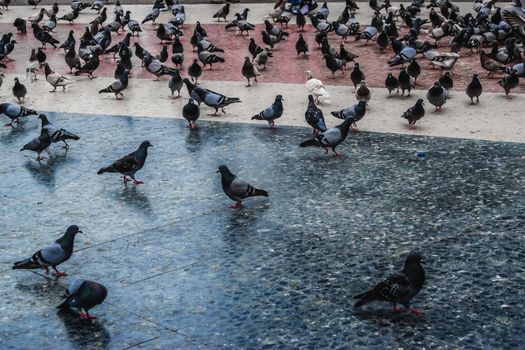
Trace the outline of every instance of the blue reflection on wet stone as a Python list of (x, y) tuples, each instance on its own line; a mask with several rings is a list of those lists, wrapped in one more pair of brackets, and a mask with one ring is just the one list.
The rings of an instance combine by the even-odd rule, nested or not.
[[(38, 133), (40, 123), (34, 118), (27, 119), (22, 130), (1, 130), (0, 137), (2, 187), (0, 191), (2, 222), (0, 254), (1, 277), (0, 334), (3, 348), (106, 349), (135, 348), (151, 349), (180, 348), (188, 349), (303, 348), (423, 347), (524, 348), (523, 333), (525, 237), (524, 144), (368, 133), (352, 133), (339, 150), (346, 155), (340, 158), (323, 155), (321, 149), (297, 147), (311, 134), (307, 128), (281, 127), (274, 132), (261, 125), (199, 122), (200, 129), (191, 133), (180, 120), (47, 113), (52, 121), (81, 136), (66, 153), (57, 143), (51, 146), (49, 160), (40, 164), (18, 149)], [(417, 248), (426, 256), (427, 285), (412, 303), (423, 311), (423, 316), (391, 315), (387, 304), (373, 304), (355, 311), (351, 297), (401, 267), (406, 252)], [(75, 255), (62, 266), (70, 275), (57, 283), (26, 271), (11, 271), (10, 266), (56, 238), (73, 222), (85, 232), (77, 237)], [(110, 291), (105, 303), (91, 310), (99, 318), (92, 324), (56, 312), (68, 282), (79, 277), (101, 281)], [(117, 174), (96, 175), (97, 169), (134, 150), (146, 138), (153, 144), (145, 167), (137, 175), (145, 185), (124, 187)], [(233, 172), (271, 193), (269, 198), (249, 198), (241, 211), (228, 210), (230, 202), (223, 193), (216, 168), (227, 163)], [(417, 150), (425, 150), (425, 158), (416, 156)]]

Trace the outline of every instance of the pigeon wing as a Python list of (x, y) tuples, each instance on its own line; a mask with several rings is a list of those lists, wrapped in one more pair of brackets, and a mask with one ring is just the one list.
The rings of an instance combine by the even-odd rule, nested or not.
[(112, 166), (115, 169), (121, 173), (128, 173), (133, 171), (138, 168), (139, 163), (135, 156), (131, 155), (128, 155), (114, 162)]
[(397, 273), (392, 275), (385, 280), (381, 282), (375, 287), (375, 291), (386, 301), (395, 301), (406, 298), (410, 295), (411, 291), (411, 283), (407, 276), (401, 273)]
[(64, 249), (60, 246), (60, 244), (55, 242), (47, 246), (40, 251), (40, 255), (44, 261), (51, 265), (57, 265), (64, 261), (66, 257), (66, 253)]
[(341, 132), (339, 128), (331, 128), (321, 134), (322, 138), (320, 140), (323, 145), (328, 145), (328, 146), (337, 142), (341, 137)]

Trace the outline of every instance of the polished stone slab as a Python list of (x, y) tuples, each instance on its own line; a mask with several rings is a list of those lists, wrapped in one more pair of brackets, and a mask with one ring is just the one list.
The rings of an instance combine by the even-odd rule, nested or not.
[[(198, 132), (190, 132), (180, 120), (48, 113), (52, 122), (82, 136), (67, 153), (56, 144), (49, 149), (50, 159), (40, 164), (18, 149), (38, 133), (39, 123), (31, 117), (21, 130), (0, 129), (0, 150), (4, 156), (0, 169), (4, 184), (0, 192), (1, 231), (0, 260), (1, 270), (0, 338), (7, 348), (17, 349), (37, 347), (63, 349), (105, 348), (184, 349), (309, 348), (421, 347), (520, 348), (523, 344), (525, 213), (525, 145), (521, 144), (353, 132), (340, 148), (345, 157), (323, 155), (321, 149), (297, 147), (311, 134), (307, 128), (281, 127), (272, 132), (266, 125), (201, 122)], [(351, 297), (401, 267), (407, 251), (419, 249), (426, 258), (427, 283), (413, 303), (424, 315), (390, 315), (388, 304), (373, 304), (355, 311)], [(26, 271), (11, 271), (10, 264), (57, 238), (70, 223), (81, 227), (73, 257), (61, 267), (71, 275), (57, 282)], [(109, 287), (107, 302), (92, 311), (99, 319), (91, 324), (55, 312), (67, 284), (76, 277), (93, 279)], [(145, 185), (124, 187), (116, 174), (95, 175), (98, 169), (130, 151), (146, 138), (153, 144), (145, 167), (137, 174)], [(270, 198), (249, 198), (241, 210), (229, 210), (230, 200), (223, 195), (216, 168), (227, 163), (235, 174), (270, 192)], [(424, 151), (426, 157), (417, 157), (416, 151)]]

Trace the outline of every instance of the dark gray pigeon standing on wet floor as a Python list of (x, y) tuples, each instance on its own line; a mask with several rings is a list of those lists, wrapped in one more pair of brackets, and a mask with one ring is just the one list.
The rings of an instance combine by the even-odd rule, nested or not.
[(128, 175), (132, 179), (134, 184), (142, 184), (142, 181), (136, 180), (135, 173), (140, 170), (143, 166), (147, 157), (148, 152), (148, 148), (154, 146), (148, 141), (143, 141), (137, 150), (119, 159), (109, 166), (101, 168), (96, 174), (102, 174), (106, 172), (113, 173), (119, 173), (123, 175), (123, 181), (125, 185), (128, 181)]
[(72, 282), (68, 288), (65, 296), (66, 298), (57, 308), (65, 311), (78, 313), (81, 319), (94, 319), (97, 318), (89, 314), (90, 309), (102, 303), (105, 299), (107, 295), (107, 291), (106, 287), (99, 283), (93, 281), (81, 279), (77, 279)]
[(66, 140), (75, 140), (75, 141), (80, 139), (80, 137), (64, 129), (60, 128), (56, 126), (50, 122), (45, 114), (40, 114), (38, 119), (41, 119), (42, 129), (45, 129), (50, 137), (52, 143), (63, 141), (65, 150), (70, 148)]
[(184, 118), (188, 121), (189, 125), (188, 127), (192, 130), (197, 129), (196, 122), (200, 115), (200, 109), (198, 105), (194, 103), (194, 99), (190, 97), (187, 104), (183, 107), (182, 113)]
[(353, 118), (347, 118), (342, 124), (335, 127), (327, 130), (314, 136), (314, 138), (305, 141), (300, 144), (300, 147), (305, 147), (312, 146), (321, 147), (325, 150), (325, 154), (328, 153), (328, 148), (331, 148), (335, 155), (336, 156), (341, 156), (342, 154), (337, 152), (335, 149), (337, 146), (345, 140), (349, 132), (350, 127), (353, 121)]
[(58, 277), (65, 276), (66, 272), (61, 272), (57, 270), (57, 266), (66, 261), (70, 258), (73, 252), (74, 239), (77, 233), (82, 233), (77, 225), (70, 225), (67, 229), (64, 235), (53, 243), (40, 250), (33, 254), (30, 258), (14, 263), (12, 269), (45, 269), (48, 275), (50, 266), (55, 272), (54, 275)]
[(354, 307), (359, 307), (374, 301), (386, 301), (393, 304), (392, 313), (399, 313), (401, 310), (396, 307), (396, 304), (401, 304), (408, 310), (417, 315), (421, 314), (419, 310), (410, 307), (410, 302), (413, 297), (417, 295), (424, 285), (425, 279), (425, 273), (421, 265), (422, 261), (422, 256), (416, 252), (411, 252), (406, 258), (403, 270), (398, 273), (394, 273), (385, 280), (376, 285), (373, 289), (357, 295), (353, 298), (361, 300), (355, 303)]
[(232, 174), (226, 165), (220, 165), (218, 171), (221, 175), (221, 179), (222, 187), (224, 192), (230, 199), (235, 201), (236, 203), (231, 206), (230, 208), (236, 209), (240, 207), (243, 199), (250, 197), (257, 196), (261, 196), (268, 197), (268, 192), (261, 189), (258, 189), (246, 182), (237, 177), (236, 175)]
[(32, 140), (21, 148), (20, 151), (28, 150), (33, 151), (37, 153), (36, 161), (44, 160), (47, 158), (42, 156), (41, 157), (41, 153), (48, 148), (51, 143), (51, 138), (46, 129), (42, 129), (40, 135)]
[(409, 126), (410, 129), (415, 129), (415, 123), (425, 115), (425, 112), (423, 99), (418, 99), (415, 105), (411, 107), (406, 111), (403, 113), (401, 117), (407, 119)]
[(281, 95), (277, 95), (273, 104), (251, 118), (253, 120), (266, 120), (271, 128), (275, 128), (275, 120), (282, 116), (284, 110), (282, 102), (284, 100)]

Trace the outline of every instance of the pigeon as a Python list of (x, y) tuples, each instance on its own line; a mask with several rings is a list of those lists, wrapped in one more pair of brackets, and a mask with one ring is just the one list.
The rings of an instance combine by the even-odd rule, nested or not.
[(328, 153), (328, 148), (331, 148), (335, 155), (335, 156), (339, 156), (343, 155), (335, 150), (337, 146), (345, 140), (348, 134), (351, 125), (353, 121), (353, 118), (347, 118), (342, 124), (318, 134), (313, 138), (309, 140), (305, 141), (300, 144), (300, 147), (305, 147), (312, 146), (321, 147), (325, 149), (325, 154)]
[(77, 9), (73, 9), (73, 10), (67, 13), (63, 16), (57, 19), (59, 20), (63, 20), (68, 21), (71, 25), (74, 21), (74, 20), (78, 18), (80, 11)]
[(21, 18), (16, 18), (13, 24), (13, 26), (17, 28), (17, 32), (20, 34), (26, 34), (27, 32), (26, 24), (26, 20), (25, 20)]
[(296, 24), (300, 31), (304, 31), (304, 27), (306, 24), (306, 19), (304, 15), (300, 12), (298, 12), (296, 16)]
[[(173, 74), (170, 79), (168, 86), (171, 92), (171, 97), (176, 98), (180, 97), (180, 91), (183, 85), (183, 81), (181, 76), (179, 72), (178, 74)], [(174, 92), (177, 91), (178, 95), (174, 97)]]
[(119, 0), (117, 0), (113, 10), (113, 12), (116, 16), (117, 14), (123, 16), (124, 14), (124, 10)]
[(37, 118), (41, 120), (41, 127), (46, 130), (50, 138), (52, 143), (55, 143), (60, 141), (64, 143), (64, 147), (66, 150), (70, 148), (66, 140), (75, 140), (75, 141), (80, 139), (80, 137), (64, 129), (60, 128), (56, 126), (50, 122), (45, 114), (40, 114)]
[(268, 62), (269, 58), (269, 57), (273, 57), (273, 54), (270, 52), (268, 48), (265, 48), (255, 56), (254, 61), (259, 67), (262, 66), (262, 69), (266, 69), (266, 63)]
[(334, 75), (337, 70), (341, 70), (341, 71), (344, 76), (344, 66), (345, 62), (342, 60), (332, 56), (333, 55), (328, 54), (324, 54), (323, 57), (325, 58), (327, 67), (332, 73), (332, 77), (334, 77)]
[(508, 99), (512, 99), (512, 95), (511, 97), (510, 94), (511, 90), (517, 87), (519, 83), (519, 78), (516, 72), (512, 70), (512, 73), (505, 76), (502, 80), (498, 81), (498, 85), (500, 85), (505, 91), (506, 96)]
[(323, 112), (316, 106), (313, 95), (308, 95), (308, 105), (307, 109), (305, 113), (305, 120), (313, 129), (314, 134), (323, 132), (327, 130), (326, 124), (324, 118)]
[(360, 57), (359, 56), (350, 52), (345, 49), (344, 44), (340, 44), (340, 49), (339, 56), (345, 63), (346, 64), (348, 62), (354, 62), (355, 59)]
[(99, 93), (114, 93), (117, 100), (122, 99), (124, 99), (124, 96), (122, 92), (123, 91), (127, 88), (128, 84), (129, 74), (128, 76), (129, 72), (128, 70), (124, 70), (123, 74), (116, 80), (110, 85), (106, 88), (99, 91)]
[(47, 58), (47, 55), (44, 53), (42, 48), (38, 48), (36, 53), (35, 56), (37, 60), (38, 61), (40, 66), (42, 67), (44, 62), (46, 62)]
[(19, 103), (21, 104), (25, 101), (25, 97), (27, 93), (27, 88), (21, 83), (17, 77), (14, 78), (15, 83), (12, 89), (13, 96), (17, 98)]
[(264, 21), (265, 26), (265, 30), (268, 34), (273, 35), (277, 37), (288, 37), (290, 33), (283, 31), (269, 21), (267, 20)]
[(261, 31), (262, 35), (263, 42), (267, 45), (269, 45), (271, 49), (274, 49), (274, 45), (278, 43), (282, 40), (284, 40), (283, 36), (282, 35), (276, 36), (277, 35), (273, 35), (265, 31)]
[(361, 120), (364, 116), (366, 112), (366, 108), (367, 104), (366, 100), (359, 100), (357, 104), (347, 108), (339, 111), (335, 111), (331, 112), (331, 115), (337, 118), (346, 120), (351, 118), (352, 122), (350, 126), (352, 130), (357, 130), (356, 123)]
[(250, 79), (253, 78), (257, 84), (257, 75), (260, 75), (256, 66), (252, 64), (249, 57), (245, 56), (244, 63), (241, 70), (242, 75), (246, 78), (248, 82), (247, 87), (250, 87), (251, 85)]
[(302, 52), (305, 57), (308, 51), (309, 51), (308, 46), (308, 45), (304, 39), (302, 34), (299, 34), (298, 40), (297, 41), (295, 45), (296, 51), (298, 57)]
[(480, 61), (482, 68), (483, 68), (489, 72), (488, 75), (489, 79), (496, 71), (503, 69), (507, 68), (506, 67), (505, 65), (491, 58), (482, 50), (480, 52)]
[(433, 86), (429, 89), (426, 96), (428, 101), (433, 105), (436, 107), (436, 112), (441, 110), (442, 106), (445, 104), (448, 97), (448, 91), (442, 87), (439, 83), (440, 82), (435, 82)]
[(450, 72), (446, 72), (443, 76), (442, 75), (438, 81), (442, 87), (446, 89), (447, 90), (451, 90), (453, 87), (453, 80), (450, 74)]
[(86, 73), (88, 74), (89, 79), (93, 79), (96, 78), (93, 74), (100, 64), (100, 61), (99, 54), (102, 49), (100, 49), (100, 46), (97, 46), (93, 52), (92, 50), (92, 54), (88, 61), (82, 66), (77, 70), (75, 71), (75, 75), (78, 75)]
[(172, 50), (171, 61), (175, 64), (176, 68), (180, 67), (184, 61), (183, 45), (180, 41), (178, 36), (176, 36), (172, 46)]
[(42, 26), (42, 30), (44, 30), (48, 32), (53, 32), (53, 29), (55, 29), (57, 24), (57, 19), (55, 15), (51, 15), (48, 21)]
[(368, 102), (371, 98), (371, 92), (368, 88), (365, 81), (363, 81), (365, 80), (361, 81), (360, 87), (357, 89), (355, 94), (356, 98), (357, 101), (364, 100)]
[(359, 85), (364, 79), (365, 81), (365, 76), (363, 72), (360, 70), (360, 66), (358, 62), (355, 62), (353, 71), (351, 72), (350, 77), (355, 89), (357, 89), (357, 85)]
[(65, 52), (69, 51), (73, 46), (74, 49), (76, 42), (76, 40), (74, 36), (74, 31), (72, 30), (70, 30), (67, 39), (58, 47), (64, 49), (64, 53)]
[(434, 60), (430, 61), (431, 64), (436, 67), (440, 68), (442, 73), (445, 69), (446, 70), (452, 71), (459, 57), (459, 55), (455, 55), (457, 56), (452, 56), (446, 59), (442, 60)]
[(330, 95), (324, 86), (322, 81), (313, 78), (311, 71), (307, 71), (306, 74), (307, 80), (305, 84), (308, 94), (313, 95), (315, 103), (319, 104), (323, 103), (330, 104)]
[(377, 45), (378, 45), (381, 52), (383, 52), (390, 42), (389, 37), (385, 31), (382, 31), (379, 35), (376, 40)]
[(107, 290), (103, 285), (93, 281), (80, 279), (77, 279), (72, 282), (68, 288), (65, 295), (66, 299), (56, 308), (66, 311), (73, 311), (74, 308), (79, 311), (78, 313), (81, 319), (91, 320), (97, 318), (89, 314), (89, 310), (95, 306), (101, 304), (105, 299), (107, 295)]
[(157, 23), (155, 22), (160, 13), (160, 9), (162, 6), (162, 0), (155, 0), (153, 7), (141, 23), (142, 24), (146, 23), (147, 22), (152, 21), (153, 25)]
[(14, 263), (12, 269), (45, 269), (48, 275), (50, 266), (55, 272), (54, 275), (58, 277), (66, 276), (66, 272), (61, 272), (57, 270), (57, 266), (66, 261), (70, 258), (73, 252), (74, 240), (77, 233), (82, 233), (77, 225), (70, 225), (67, 229), (64, 235), (53, 243), (40, 250), (33, 254), (30, 258)]
[(40, 155), (43, 151), (47, 149), (51, 143), (50, 135), (46, 129), (42, 129), (39, 137), (34, 138), (28, 143), (23, 146), (20, 151), (28, 150), (36, 152), (37, 156), (36, 160), (39, 161), (46, 159), (47, 158)]
[(198, 79), (202, 73), (202, 67), (198, 64), (198, 60), (196, 59), (195, 58), (193, 62), (188, 68), (188, 75), (192, 78), (192, 82), (193, 80), (196, 84), (198, 81)]
[(418, 99), (415, 105), (411, 107), (404, 112), (401, 117), (407, 119), (409, 124), (409, 128), (411, 129), (415, 129), (415, 123), (425, 115), (425, 110), (423, 106), (424, 104), (423, 99)]
[(405, 92), (405, 90), (408, 90), (408, 94), (407, 97), (410, 97), (412, 86), (411, 79), (405, 69), (402, 69), (399, 74), (398, 77), (399, 87), (400, 87), (402, 91), (402, 95), (400, 96), (404, 96)]
[(207, 67), (206, 66), (206, 65), (210, 65), (210, 69), (212, 69), (214, 63), (224, 63), (225, 59), (209, 51), (204, 49), (201, 43), (199, 43), (198, 46), (198, 58), (203, 64), (203, 68)]
[(268, 197), (268, 192), (254, 187), (248, 183), (237, 177), (237, 176), (230, 172), (229, 168), (225, 165), (220, 165), (217, 172), (221, 174), (221, 178), (222, 188), (224, 192), (231, 200), (235, 201), (235, 204), (231, 205), (230, 208), (235, 209), (240, 208), (242, 204), (242, 200), (249, 197), (260, 196)]
[(138, 21), (131, 19), (130, 15), (131, 13), (130, 11), (126, 11), (126, 13), (124, 16), (124, 23), (127, 22), (127, 24), (126, 24), (128, 28), (132, 34), (132, 36), (139, 36), (142, 31), (142, 29)]
[(225, 21), (227, 21), (226, 17), (227, 17), (230, 11), (230, 4), (229, 2), (225, 2), (227, 3), (212, 16), (213, 18), (217, 18), (218, 23), (222, 17)]
[(47, 11), (43, 8), (41, 8), (39, 12), (35, 13), (34, 13), (27, 18), (25, 19), (28, 21), (32, 23), (32, 24), (36, 24), (40, 22), (43, 18), (43, 17), (46, 12)]
[(38, 24), (34, 23), (32, 25), (34, 37), (39, 41), (42, 43), (42, 47), (45, 47), (47, 43), (51, 44), (54, 48), (57, 48), (56, 44), (60, 44), (60, 42), (54, 38), (47, 32), (39, 27)]
[(385, 81), (385, 86), (387, 89), (389, 93), (389, 96), (387, 97), (391, 97), (391, 93), (393, 90), (397, 90), (397, 94), (399, 91), (399, 82), (397, 78), (393, 76), (393, 74), (389, 72)]
[(400, 311), (395, 304), (402, 304), (407, 310), (419, 316), (420, 311), (410, 307), (409, 303), (412, 298), (417, 295), (422, 288), (425, 281), (425, 273), (421, 265), (422, 261), (422, 257), (419, 253), (411, 252), (406, 258), (403, 270), (398, 273), (393, 274), (383, 281), (376, 285), (373, 289), (357, 295), (353, 298), (360, 300), (355, 303), (354, 307), (359, 307), (373, 301), (387, 301), (393, 304), (392, 313), (399, 313)]
[(160, 77), (164, 75), (168, 75), (172, 76), (178, 73), (178, 70), (173, 68), (169, 67), (158, 60), (149, 55), (149, 56), (144, 57), (144, 63), (147, 71), (151, 73), (157, 77), (158, 78), (154, 80), (159, 80)]
[(137, 150), (119, 159), (109, 166), (101, 168), (97, 173), (99, 175), (107, 172), (112, 173), (119, 173), (123, 175), (123, 180), (124, 184), (127, 184), (128, 176), (133, 180), (133, 184), (142, 184), (143, 182), (136, 179), (135, 177), (135, 173), (140, 170), (143, 166), (147, 157), (148, 148), (154, 146), (148, 141), (143, 141)]
[(67, 52), (65, 56), (64, 57), (66, 63), (70, 69), (70, 73), (74, 72), (73, 71), (73, 67), (77, 72), (81, 67), (81, 63), (80, 58), (76, 51), (74, 46), (72, 46)]
[(393, 66), (403, 64), (415, 58), (417, 52), (415, 48), (408, 46), (404, 48), (397, 54), (391, 59), (388, 62), (390, 66)]
[(199, 85), (199, 86), (193, 84), (186, 78), (184, 78), (183, 81), (186, 85), (190, 94), (196, 101), (200, 101), (207, 105), (215, 109), (215, 113), (212, 115), (216, 116), (220, 107), (224, 114), (225, 112), (224, 108), (230, 104), (242, 102), (239, 98), (235, 97), (229, 97), (205, 88)]
[(199, 106), (195, 104), (193, 98), (190, 97), (187, 104), (183, 107), (182, 113), (183, 117), (187, 120), (189, 124), (188, 127), (192, 130), (197, 129), (196, 122), (200, 115), (200, 110)]
[(416, 85), (418, 76), (421, 74), (421, 68), (417, 62), (417, 60), (416, 59), (412, 59), (406, 69), (406, 71), (410, 77), (414, 78), (413, 86), (414, 85)]
[(476, 98), (476, 103), (479, 103), (479, 97), (482, 93), (483, 90), (478, 74), (474, 74), (471, 81), (468, 85), (466, 89), (466, 93), (471, 100), (471, 104), (474, 104), (474, 100), (472, 99)]
[(20, 124), (19, 118), (26, 117), (30, 115), (36, 115), (37, 113), (36, 111), (31, 109), (25, 108), (14, 103), (0, 103), (0, 114), (3, 114), (12, 120), (9, 123), (4, 125), (5, 127), (13, 126), (13, 123)]
[(275, 120), (282, 116), (284, 110), (282, 102), (284, 100), (281, 95), (277, 95), (273, 104), (251, 118), (253, 120), (266, 120), (272, 129), (275, 128)]

